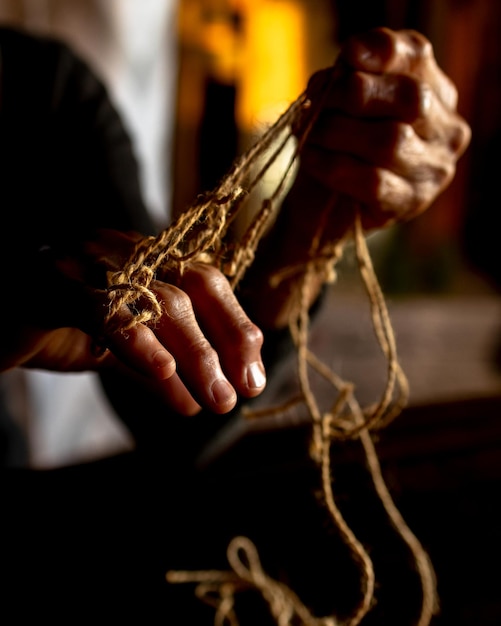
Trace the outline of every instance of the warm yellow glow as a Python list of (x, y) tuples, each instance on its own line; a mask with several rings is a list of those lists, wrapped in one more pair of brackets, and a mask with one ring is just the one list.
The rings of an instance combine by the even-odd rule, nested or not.
[[(185, 55), (184, 59), (189, 58), (201, 71), (211, 75), (220, 81), (237, 84), (238, 90), (236, 118), (238, 125), (245, 135), (259, 127), (270, 123), (304, 90), (308, 77), (308, 60), (307, 47), (310, 24), (307, 3), (300, 0), (181, 0), (179, 16), (179, 32)], [(240, 27), (236, 28), (232, 15), (240, 15)]]
[(249, 3), (245, 16), (245, 39), (237, 114), (238, 125), (247, 132), (259, 125), (271, 123), (283, 109), (299, 95), (304, 88), (307, 80), (307, 72), (305, 64), (305, 32), (306, 28), (303, 5), (293, 0), (255, 0)]
[(233, 6), (233, 0), (182, 0), (179, 7), (178, 18), (178, 24), (180, 40), (185, 54), (197, 55), (199, 62), (203, 65), (205, 73), (223, 82), (234, 83), (241, 66), (240, 57), (242, 46), (240, 34), (232, 22)]

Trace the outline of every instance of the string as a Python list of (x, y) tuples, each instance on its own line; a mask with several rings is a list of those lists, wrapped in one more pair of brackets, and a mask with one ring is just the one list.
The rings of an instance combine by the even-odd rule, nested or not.
[[(337, 505), (332, 486), (331, 447), (336, 440), (358, 439), (361, 443), (375, 490), (393, 526), (412, 553), (421, 582), (422, 598), (419, 626), (428, 625), (437, 605), (434, 572), (426, 553), (399, 513), (386, 487), (370, 432), (385, 426), (400, 413), (408, 399), (408, 384), (398, 360), (396, 343), (384, 297), (373, 268), (363, 231), (359, 212), (355, 208), (353, 229), (346, 238), (334, 245), (322, 242), (322, 232), (337, 199), (333, 198), (331, 206), (326, 207), (306, 263), (289, 267), (272, 278), (273, 285), (295, 274), (299, 284), (289, 326), (297, 351), (297, 366), (300, 392), (298, 397), (289, 402), (300, 403), (306, 408), (311, 424), (310, 452), (320, 471), (324, 500), (332, 521), (350, 551), (360, 570), (360, 599), (342, 626), (358, 626), (372, 608), (375, 590), (375, 571), (368, 552), (350, 528)], [(328, 83), (313, 107), (305, 92), (294, 102), (234, 166), (216, 189), (203, 195), (167, 229), (157, 236), (141, 239), (123, 269), (108, 276), (109, 309), (106, 324), (107, 330), (125, 332), (135, 324), (145, 323), (153, 326), (163, 312), (150, 285), (156, 279), (169, 279), (175, 282), (189, 263), (208, 262), (222, 270), (234, 289), (253, 260), (258, 243), (277, 210), (278, 201), (329, 88)], [(379, 400), (369, 407), (361, 407), (356, 399), (354, 385), (343, 380), (311, 353), (308, 346), (311, 291), (319, 276), (326, 282), (335, 282), (335, 268), (350, 240), (354, 243), (360, 274), (369, 300), (374, 333), (387, 363), (386, 381)], [(248, 538), (238, 537), (229, 544), (227, 555), (231, 570), (225, 573), (215, 570), (193, 572), (173, 571), (166, 574), (170, 583), (195, 583), (197, 596), (214, 607), (216, 626), (238, 626), (238, 619), (235, 608), (235, 594), (250, 588), (258, 590), (266, 601), (278, 626), (286, 626), (299, 623), (305, 626), (339, 626), (335, 616), (315, 617), (290, 588), (269, 577), (262, 569), (256, 548)], [(296, 141), (292, 156), (272, 194), (262, 201), (260, 209), (251, 221), (239, 242), (227, 241), (228, 229), (261, 179), (290, 141)], [(310, 385), (310, 369), (314, 370), (331, 383), (336, 393), (331, 409), (324, 413), (320, 408)], [(131, 313), (127, 322), (119, 313), (126, 307)], [(272, 407), (266, 414), (279, 413), (285, 407)]]
[[(304, 117), (311, 104), (306, 94), (302, 94), (248, 152), (236, 162), (232, 169), (214, 190), (200, 196), (197, 202), (180, 215), (170, 227), (161, 231), (156, 237), (146, 237), (139, 241), (123, 269), (108, 275), (108, 312), (105, 324), (106, 332), (125, 331), (139, 323), (155, 324), (162, 314), (161, 306), (151, 288), (151, 283), (158, 277), (182, 275), (187, 264), (195, 262), (208, 262), (219, 267), (229, 279), (234, 289), (253, 259), (256, 247), (266, 225), (272, 218), (278, 196), (277, 192), (263, 201), (260, 212), (248, 228), (239, 245), (229, 244), (225, 239), (229, 227), (241, 208), (243, 199), (248, 196), (277, 157), (276, 150), (257, 173), (252, 172), (255, 162), (265, 155), (276, 135), (282, 133), (293, 121)], [(290, 164), (276, 188), (282, 188), (298, 155), (298, 148), (293, 153)], [(119, 313), (125, 306), (134, 314), (126, 323)], [(285, 143), (294, 140), (290, 132), (280, 146), (283, 150)]]
[(315, 618), (294, 592), (285, 585), (268, 576), (263, 570), (256, 547), (248, 537), (234, 537), (228, 546), (227, 557), (231, 570), (227, 571), (214, 570), (204, 571), (171, 571), (166, 574), (169, 583), (197, 583), (196, 596), (216, 608), (215, 624), (236, 626), (238, 622), (234, 609), (235, 595), (237, 591), (256, 589), (260, 591), (278, 625), (279, 626), (288, 626), (294, 618), (299, 618), (301, 624), (308, 626), (336, 626), (340, 625), (333, 617)]

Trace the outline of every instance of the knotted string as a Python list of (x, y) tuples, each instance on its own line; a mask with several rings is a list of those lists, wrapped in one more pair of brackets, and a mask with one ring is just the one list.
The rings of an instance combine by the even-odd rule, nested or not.
[[(155, 237), (147, 237), (140, 240), (131, 256), (121, 271), (112, 273), (108, 276), (109, 309), (105, 326), (107, 332), (125, 331), (139, 323), (155, 324), (162, 314), (162, 308), (151, 288), (154, 279), (166, 276), (181, 276), (189, 263), (206, 262), (218, 267), (230, 280), (231, 286), (235, 288), (248, 266), (252, 263), (257, 245), (274, 214), (278, 200), (291, 174), (301, 148), (317, 112), (307, 115), (312, 103), (303, 93), (248, 152), (237, 161), (231, 170), (214, 190), (204, 194), (168, 228), (162, 231)], [(294, 135), (285, 131), (300, 120), (301, 127), (291, 159), (272, 195), (264, 200), (259, 211), (238, 243), (228, 242), (225, 235), (248, 197), (287, 144), (294, 141)], [(277, 136), (285, 135), (256, 173), (256, 164), (271, 148)], [(118, 314), (125, 305), (134, 313), (132, 317), (126, 324)]]
[(297, 618), (307, 626), (340, 626), (333, 617), (315, 618), (292, 590), (285, 585), (268, 576), (263, 570), (256, 547), (247, 537), (234, 537), (227, 548), (227, 558), (232, 571), (221, 571), (217, 570), (184, 572), (180, 571), (167, 572), (167, 581), (171, 583), (197, 583), (196, 596), (216, 608), (215, 626), (238, 626), (238, 620), (234, 610), (234, 605), (236, 592), (250, 589), (259, 590), (278, 626), (288, 626)]
[[(331, 445), (336, 439), (356, 438), (360, 440), (365, 453), (366, 461), (376, 492), (393, 526), (412, 553), (421, 582), (422, 592), (421, 612), (417, 624), (423, 626), (428, 625), (437, 608), (435, 576), (427, 554), (397, 509), (386, 486), (369, 430), (386, 425), (400, 413), (408, 400), (408, 383), (398, 361), (395, 339), (388, 311), (372, 263), (362, 228), (360, 214), (356, 212), (353, 235), (360, 273), (369, 298), (372, 320), (377, 340), (387, 360), (387, 379), (379, 402), (362, 410), (355, 396), (353, 384), (343, 380), (308, 350), (308, 324), (307, 306), (310, 281), (314, 280), (313, 267), (307, 268), (304, 275), (298, 308), (291, 320), (291, 334), (296, 344), (298, 353), (298, 371), (303, 398), (312, 422), (311, 455), (320, 466), (325, 503), (345, 543), (351, 550), (355, 561), (359, 564), (361, 575), (361, 600), (346, 623), (352, 625), (359, 624), (371, 608), (374, 595), (375, 578), (371, 558), (348, 526), (336, 504), (332, 488), (331, 461)], [(312, 367), (338, 390), (338, 395), (330, 411), (322, 414), (311, 388), (307, 365)], [(339, 260), (340, 250), (334, 250), (330, 259), (324, 256), (324, 263), (329, 267)], [(326, 269), (324, 274), (332, 276), (332, 269)], [(315, 258), (316, 249), (312, 247), (312, 257)], [(315, 240), (313, 246), (319, 245)]]
[[(287, 268), (271, 279), (275, 284), (295, 273), (300, 280), (289, 328), (297, 349), (297, 362), (300, 393), (295, 402), (305, 405), (311, 424), (311, 456), (319, 466), (325, 503), (331, 518), (360, 568), (360, 599), (343, 625), (358, 626), (370, 610), (374, 600), (375, 576), (372, 562), (365, 548), (350, 529), (336, 503), (332, 487), (331, 446), (335, 440), (360, 439), (375, 489), (393, 526), (412, 552), (421, 581), (422, 603), (418, 626), (428, 625), (437, 606), (434, 573), (426, 553), (399, 513), (384, 482), (370, 431), (385, 426), (398, 415), (406, 403), (408, 394), (407, 382), (398, 360), (395, 340), (386, 304), (372, 265), (359, 215), (356, 210), (352, 234), (335, 245), (322, 243), (323, 223), (311, 245), (309, 259), (305, 264)], [(279, 199), (291, 174), (303, 144), (319, 112), (330, 85), (326, 85), (323, 94), (313, 106), (304, 92), (234, 166), (216, 189), (202, 196), (168, 228), (157, 236), (141, 239), (123, 270), (109, 275), (109, 312), (106, 322), (107, 331), (124, 331), (139, 323), (154, 325), (163, 312), (151, 287), (152, 281), (158, 278), (176, 280), (191, 262), (206, 262), (215, 265), (226, 275), (234, 289), (252, 261), (258, 242), (276, 213)], [(369, 299), (375, 335), (387, 362), (386, 382), (379, 401), (363, 409), (356, 400), (354, 384), (343, 380), (317, 358), (308, 348), (309, 322), (308, 308), (313, 283), (321, 276), (325, 282), (335, 282), (335, 268), (349, 240), (353, 241), (361, 277)], [(262, 569), (256, 549), (248, 538), (238, 537), (229, 544), (228, 555), (231, 571), (167, 572), (167, 581), (174, 583), (196, 583), (197, 596), (214, 606), (216, 626), (238, 626), (234, 594), (249, 588), (257, 589), (266, 601), (278, 625), (333, 626), (340, 624), (333, 616), (315, 618), (290, 588), (266, 575)], [(291, 158), (272, 194), (264, 200), (238, 243), (227, 241), (228, 229), (265, 173), (290, 141), (296, 141)], [(336, 393), (330, 412), (321, 412), (311, 387), (309, 376), (310, 367), (331, 383)], [(118, 313), (126, 306), (133, 315), (127, 323)], [(333, 205), (324, 212), (324, 220), (331, 218)], [(271, 407), (269, 413), (280, 411), (285, 407)], [(256, 167), (264, 158), (264, 165)]]

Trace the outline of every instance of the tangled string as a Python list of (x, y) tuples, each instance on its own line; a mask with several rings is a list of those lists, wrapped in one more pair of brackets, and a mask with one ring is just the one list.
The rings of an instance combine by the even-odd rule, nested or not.
[[(321, 474), (325, 502), (331, 518), (360, 568), (360, 600), (344, 624), (357, 626), (370, 610), (374, 599), (375, 577), (371, 558), (344, 519), (336, 503), (332, 487), (330, 452), (333, 441), (341, 439), (360, 439), (375, 489), (393, 526), (412, 552), (422, 585), (422, 605), (418, 626), (428, 625), (437, 606), (434, 572), (426, 553), (399, 513), (384, 482), (370, 430), (381, 428), (398, 415), (406, 403), (408, 394), (407, 382), (398, 360), (395, 340), (384, 297), (377, 280), (359, 219), (357, 214), (351, 234), (336, 246), (322, 246), (320, 235), (313, 241), (308, 262), (300, 267), (288, 268), (301, 276), (293, 315), (290, 320), (290, 330), (297, 349), (297, 363), (300, 385), (299, 401), (306, 408), (311, 422), (311, 454)], [(303, 93), (277, 121), (234, 166), (216, 189), (204, 195), (159, 236), (142, 239), (122, 271), (110, 275), (108, 288), (109, 300), (108, 331), (125, 330), (138, 323), (154, 324), (163, 311), (150, 286), (156, 276), (179, 276), (191, 262), (208, 262), (219, 268), (235, 287), (253, 260), (257, 245), (271, 219), (276, 213), (281, 195), (293, 170), (297, 157), (322, 105), (321, 98), (313, 105)], [(320, 276), (331, 283), (335, 277), (335, 268), (349, 239), (354, 242), (359, 269), (370, 303), (374, 331), (387, 363), (386, 383), (379, 400), (369, 407), (361, 407), (356, 399), (353, 384), (340, 378), (310, 352), (308, 345), (308, 306), (312, 281)], [(214, 606), (216, 626), (236, 626), (235, 594), (250, 587), (259, 590), (267, 602), (278, 625), (339, 626), (335, 616), (314, 617), (291, 589), (267, 576), (262, 570), (256, 548), (247, 538), (237, 537), (228, 547), (228, 559), (232, 571), (167, 572), (167, 580), (172, 583), (196, 583), (196, 595)], [(272, 194), (263, 200), (257, 213), (238, 243), (230, 242), (227, 237), (229, 227), (264, 174), (290, 141), (296, 142), (292, 156)], [(321, 412), (310, 385), (310, 369), (317, 372), (333, 386), (334, 399), (330, 411)], [(125, 325), (118, 313), (126, 305), (134, 316)]]

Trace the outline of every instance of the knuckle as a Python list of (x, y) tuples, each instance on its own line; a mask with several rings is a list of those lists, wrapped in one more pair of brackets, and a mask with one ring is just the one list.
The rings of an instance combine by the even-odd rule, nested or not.
[(471, 139), (471, 129), (469, 125), (463, 119), (459, 119), (457, 124), (453, 130), (449, 142), (449, 146), (452, 152), (458, 155), (462, 154), (469, 144)]
[(396, 146), (401, 147), (407, 145), (408, 142), (413, 140), (415, 136), (414, 130), (410, 124), (400, 122), (396, 124), (395, 139), (396, 137)]
[(426, 184), (430, 185), (437, 188), (441, 188), (452, 177), (454, 170), (454, 165), (436, 164), (429, 167), (426, 173), (423, 177), (423, 181), (426, 188)]
[(429, 59), (433, 57), (433, 47), (430, 41), (421, 33), (413, 29), (409, 29), (404, 31), (407, 38), (410, 44), (414, 51), (416, 58), (424, 60)]
[(186, 284), (193, 284), (195, 287), (212, 281), (217, 281), (220, 276), (222, 276), (218, 269), (208, 264), (202, 263), (192, 263), (186, 270), (183, 275), (181, 283)]
[(341, 55), (347, 60), (349, 65), (356, 67), (359, 65), (359, 61), (365, 56), (367, 50), (369, 50), (378, 57), (383, 65), (389, 64), (396, 53), (396, 40), (395, 33), (386, 27), (377, 27), (365, 32), (352, 35), (345, 42), (341, 50)]
[(264, 340), (263, 334), (260, 328), (253, 323), (249, 320), (245, 320), (240, 326), (240, 331), (246, 343), (250, 346), (261, 348), (263, 344)]
[(381, 168), (375, 168), (372, 173), (371, 188), (372, 186), (372, 194), (375, 200), (375, 204), (379, 207), (388, 202), (390, 197), (394, 194), (391, 193), (392, 189), (391, 180), (387, 171)]
[(397, 150), (408, 152), (408, 148), (414, 141), (416, 134), (414, 130), (410, 124), (398, 123), (396, 130), (396, 144)]
[(434, 178), (439, 188), (441, 189), (448, 185), (453, 178), (456, 170), (455, 164), (452, 160), (448, 162), (445, 161), (438, 165), (434, 167)]
[(443, 83), (442, 92), (443, 90), (442, 98), (445, 104), (451, 109), (456, 109), (458, 102), (459, 96), (457, 88), (453, 81), (449, 77), (445, 76), (443, 78)]
[(415, 170), (413, 178), (415, 189), (440, 189), (448, 182), (452, 179), (455, 171), (455, 160), (451, 158), (442, 151), (436, 154), (434, 159), (423, 164)]
[(245, 316), (241, 315), (228, 329), (228, 330), (234, 342), (246, 349), (259, 349), (262, 347), (264, 340), (263, 334), (259, 327), (258, 327)]
[(195, 361), (198, 361), (206, 366), (213, 368), (219, 366), (219, 360), (217, 352), (202, 334), (198, 339), (192, 341), (189, 346), (189, 350)]
[(390, 122), (390, 123), (382, 125), (380, 129), (381, 135), (379, 139), (379, 144), (387, 160), (393, 160), (397, 154), (407, 153), (409, 144), (415, 139), (415, 132), (410, 124), (402, 122)]
[(188, 268), (183, 275), (180, 283), (181, 287), (189, 292), (197, 292), (204, 291), (209, 293), (220, 294), (228, 290), (229, 284), (226, 278), (219, 269), (211, 265), (204, 263), (195, 263)]
[(180, 321), (187, 319), (193, 315), (193, 307), (190, 297), (185, 292), (177, 288), (171, 287), (167, 289), (164, 289), (161, 295), (162, 297), (162, 306), (165, 313), (171, 320)]
[(373, 171), (373, 195), (372, 210), (375, 217), (379, 216), (378, 222), (383, 223), (389, 219), (402, 217), (414, 209), (414, 200), (415, 188), (400, 177), (389, 170), (379, 168)]
[(382, 58), (387, 62), (392, 60), (398, 52), (398, 37), (396, 32), (386, 27), (377, 27), (370, 31), (371, 40), (375, 43), (378, 51)]
[(369, 34), (374, 41), (378, 41), (382, 44), (386, 44), (388, 46), (396, 46), (397, 36), (395, 31), (387, 27), (383, 26), (372, 28)]
[(413, 214), (418, 214), (432, 202), (442, 190), (446, 188), (452, 180), (455, 172), (455, 164), (449, 160), (430, 166), (422, 176), (421, 179), (416, 181), (414, 185), (414, 189), (413, 206), (412, 210)]

